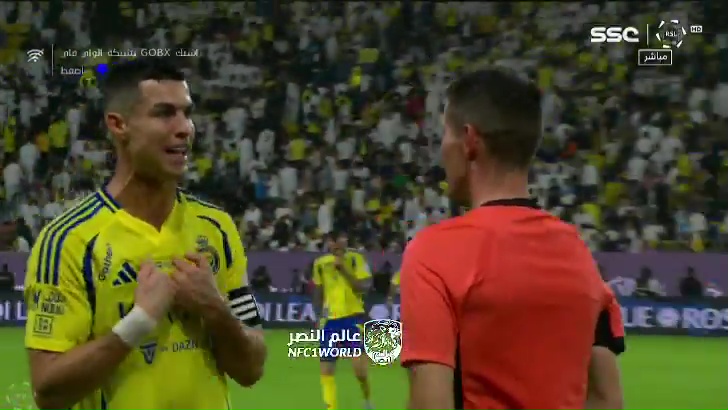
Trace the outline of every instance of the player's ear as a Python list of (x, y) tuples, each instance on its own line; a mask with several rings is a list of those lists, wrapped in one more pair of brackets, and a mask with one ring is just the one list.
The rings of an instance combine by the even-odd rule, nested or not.
[(124, 119), (123, 115), (117, 112), (106, 112), (104, 116), (105, 125), (109, 131), (113, 136), (115, 140), (117, 140), (124, 143), (126, 138), (127, 124)]
[(479, 134), (475, 128), (470, 124), (465, 124), (463, 128), (462, 145), (463, 152), (464, 156), (467, 161), (472, 161), (476, 159), (477, 153), (477, 149), (480, 139)]

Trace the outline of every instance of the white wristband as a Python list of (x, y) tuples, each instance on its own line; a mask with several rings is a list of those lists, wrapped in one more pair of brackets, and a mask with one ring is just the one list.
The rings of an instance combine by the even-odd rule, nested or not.
[(130, 312), (112, 328), (112, 332), (116, 334), (124, 343), (131, 347), (135, 347), (142, 343), (147, 336), (156, 328), (157, 322), (152, 318), (139, 306), (134, 306)]

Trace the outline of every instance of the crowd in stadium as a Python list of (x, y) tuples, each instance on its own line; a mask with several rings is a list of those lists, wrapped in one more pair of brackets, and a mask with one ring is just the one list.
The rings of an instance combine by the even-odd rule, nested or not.
[[(728, 238), (728, 36), (718, 24), (722, 5), (706, 2), (483, 2), (227, 2), (156, 3), (112, 2), (105, 4), (66, 2), (0, 2), (0, 44), (0, 124), (3, 134), (2, 218), (19, 234), (7, 246), (26, 252), (42, 226), (110, 176), (113, 159), (103, 123), (98, 89), (80, 86), (78, 77), (59, 75), (58, 66), (83, 66), (86, 70), (115, 61), (104, 55), (84, 60), (63, 54), (63, 50), (130, 48), (181, 48), (199, 50), (199, 57), (175, 57), (190, 75), (189, 83), (197, 108), (193, 116), (196, 132), (194, 152), (185, 183), (187, 189), (235, 214), (247, 249), (321, 250), (326, 233), (345, 229), (354, 248), (398, 251), (419, 229), (461, 211), (448, 201), (438, 160), (444, 92), (450, 80), (463, 71), (491, 64), (515, 70), (537, 82), (543, 93), (543, 141), (532, 174), (532, 193), (545, 208), (578, 226), (592, 250), (641, 252), (646, 249), (708, 251), (727, 249)], [(637, 67), (633, 44), (591, 44), (588, 29), (593, 22), (629, 24), (639, 27), (671, 18), (703, 24), (704, 34), (688, 34), (669, 67)], [(28, 62), (27, 49), (43, 49), (46, 55), (38, 62)]]

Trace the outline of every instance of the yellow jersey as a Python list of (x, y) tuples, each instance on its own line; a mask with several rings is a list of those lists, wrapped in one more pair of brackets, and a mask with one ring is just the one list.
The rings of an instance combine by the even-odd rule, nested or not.
[[(319, 257), (314, 261), (313, 272), (313, 281), (315, 285), (321, 287), (324, 295), (324, 308), (327, 313), (326, 319), (334, 319), (356, 315), (365, 312), (362, 295), (357, 293), (335, 266), (335, 255), (329, 254)], [(353, 270), (354, 276), (358, 279), (366, 279), (371, 277), (371, 272), (364, 256), (357, 252), (347, 251), (344, 255), (344, 262)]]
[[(160, 230), (126, 212), (105, 190), (101, 189), (88, 197), (47, 225), (40, 234), (28, 262), (25, 290), (28, 313), (25, 342), (27, 348), (47, 351), (64, 352), (106, 333), (133, 308), (137, 273), (142, 261), (150, 258), (164, 272), (172, 272), (171, 260), (192, 251), (204, 254), (215, 274), (218, 287), (224, 295), (247, 286), (247, 262), (241, 240), (231, 217), (224, 211), (179, 191), (173, 211)], [(96, 394), (77, 404), (76, 409), (184, 408), (193, 409), (229, 409), (226, 376), (219, 371), (212, 353), (209, 335), (202, 330), (199, 318), (170, 314), (160, 322), (155, 332), (143, 343), (135, 348)]]
[(391, 285), (399, 286), (400, 284), (400, 271), (397, 271), (393, 276), (391, 280)]

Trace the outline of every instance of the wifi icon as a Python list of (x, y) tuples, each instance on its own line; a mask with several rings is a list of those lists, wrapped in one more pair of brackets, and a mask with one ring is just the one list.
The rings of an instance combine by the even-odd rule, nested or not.
[(28, 60), (27, 61), (32, 63), (33, 62), (37, 62), (44, 55), (44, 51), (41, 49), (32, 49), (27, 51)]

